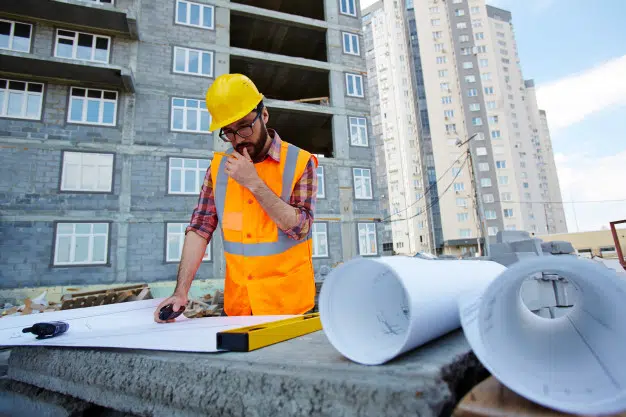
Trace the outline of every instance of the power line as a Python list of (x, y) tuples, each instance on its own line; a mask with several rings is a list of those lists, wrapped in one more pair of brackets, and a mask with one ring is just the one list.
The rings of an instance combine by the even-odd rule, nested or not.
[[(427, 187), (424, 192), (420, 198), (416, 199), (416, 201), (411, 204), (404, 209), (384, 218), (379, 221), (384, 222), (387, 220), (400, 213), (402, 213), (408, 210), (416, 204), (428, 194), (429, 194), (432, 188), (440, 182), (443, 178), (455, 165), (462, 157), (467, 154), (462, 154), (454, 161), (438, 179)], [(404, 219), (407, 220), (409, 219)]]

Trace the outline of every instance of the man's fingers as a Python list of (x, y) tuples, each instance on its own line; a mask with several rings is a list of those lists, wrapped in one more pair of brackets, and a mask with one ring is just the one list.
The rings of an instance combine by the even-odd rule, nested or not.
[(248, 151), (247, 152), (247, 148), (244, 147), (243, 151), (243, 155), (247, 160), (251, 161), (251, 156), (250, 158)]

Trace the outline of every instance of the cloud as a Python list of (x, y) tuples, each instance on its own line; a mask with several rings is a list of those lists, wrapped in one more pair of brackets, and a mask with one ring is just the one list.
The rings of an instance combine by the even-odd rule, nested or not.
[(571, 75), (548, 84), (537, 86), (537, 100), (540, 108), (546, 110), (550, 129), (556, 131), (581, 121), (591, 114), (598, 112), (609, 107), (626, 103), (626, 55), (624, 55), (577, 74)]
[[(624, 178), (626, 178), (626, 150), (616, 154), (600, 157), (593, 157), (585, 153), (580, 153), (567, 155), (560, 153), (555, 154), (555, 160), (557, 167), (563, 201), (590, 201), (626, 199), (626, 187), (624, 187)], [(569, 232), (597, 230), (608, 227), (610, 221), (626, 219), (626, 200), (617, 202), (566, 204), (564, 206)]]

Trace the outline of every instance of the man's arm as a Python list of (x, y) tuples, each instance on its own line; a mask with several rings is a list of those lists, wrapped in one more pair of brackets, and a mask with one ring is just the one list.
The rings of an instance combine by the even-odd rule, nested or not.
[(251, 186), (250, 190), (267, 214), (277, 223), (278, 227), (294, 240), (302, 240), (308, 235), (314, 215), (314, 206), (316, 201), (317, 187), (317, 176), (313, 159), (311, 157), (302, 175), (296, 184), (292, 193), (289, 204), (285, 202), (270, 189), (262, 180), (255, 183)]

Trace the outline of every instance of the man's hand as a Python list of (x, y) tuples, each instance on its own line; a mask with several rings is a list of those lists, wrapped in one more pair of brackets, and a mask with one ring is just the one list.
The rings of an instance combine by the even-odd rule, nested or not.
[(154, 313), (154, 318), (155, 322), (160, 323), (171, 323), (176, 320), (172, 320), (164, 321), (159, 318), (160, 309), (169, 304), (173, 304), (173, 311), (176, 312), (183, 306), (186, 306), (188, 302), (188, 297), (185, 295), (174, 293), (172, 296), (166, 299), (162, 302), (160, 304), (157, 308)]
[(232, 157), (228, 158), (226, 163), (225, 172), (242, 186), (247, 188), (250, 190), (259, 184), (261, 180), (249, 155), (245, 147), (243, 150), (243, 155), (234, 150), (231, 155)]

